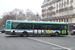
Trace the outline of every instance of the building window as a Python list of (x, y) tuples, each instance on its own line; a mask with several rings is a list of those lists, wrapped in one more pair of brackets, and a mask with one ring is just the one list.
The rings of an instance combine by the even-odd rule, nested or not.
[(66, 1), (69, 2), (69, 0)]
[(60, 23), (60, 18), (59, 21)]
[(63, 1), (62, 3), (62, 9), (63, 7)]
[(54, 2), (54, 6), (55, 8), (55, 4)]
[(73, 0), (69, 0), (72, 2), (73, 2)]
[(70, 10), (70, 14), (73, 14), (73, 10)]
[(63, 18), (62, 21), (63, 23)]
[(68, 23), (68, 18), (67, 21)]
[(70, 18), (70, 22), (72, 22), (72, 18)]
[(66, 4), (66, 0), (64, 2), (64, 4)]
[(58, 3), (57, 5), (57, 10), (58, 8)]
[(55, 23), (55, 20), (54, 21)]
[(65, 3), (64, 5), (64, 9), (66, 7)]
[(55, 21), (58, 22), (58, 20)]
[(72, 3), (71, 1), (71, 5), (72, 7)]
[(66, 12), (64, 10), (64, 15), (66, 15)]
[(69, 0), (67, 0), (67, 4), (69, 4)]
[(65, 18), (64, 21), (65, 23)]

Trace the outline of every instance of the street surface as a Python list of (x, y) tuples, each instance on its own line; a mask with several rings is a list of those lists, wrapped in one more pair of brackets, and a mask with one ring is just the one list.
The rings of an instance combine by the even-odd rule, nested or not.
[(64, 36), (56, 37), (48, 37), (50, 36), (42, 37), (26, 37), (14, 36), (6, 35), (3, 33), (1, 34), (0, 35), (0, 50), (75, 50), (75, 36), (73, 35)]

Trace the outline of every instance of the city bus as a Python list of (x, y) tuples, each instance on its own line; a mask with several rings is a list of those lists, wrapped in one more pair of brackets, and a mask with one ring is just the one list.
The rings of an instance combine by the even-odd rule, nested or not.
[(7, 20), (6, 23), (6, 33), (4, 34), (11, 35), (17, 35), (29, 37), (27, 36), (31, 35), (35, 36), (33, 35), (48, 35), (53, 36), (51, 35), (57, 36), (64, 35), (68, 35), (68, 23), (64, 23), (54, 22), (50, 22), (36, 21), (28, 21), (14, 20)]

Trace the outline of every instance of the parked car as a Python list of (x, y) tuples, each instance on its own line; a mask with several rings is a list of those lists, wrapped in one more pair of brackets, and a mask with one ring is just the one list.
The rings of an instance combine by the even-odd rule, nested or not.
[(3, 30), (0, 30), (1, 33), (5, 33), (5, 29), (1, 29)]
[(75, 30), (72, 30), (71, 35), (75, 35)]

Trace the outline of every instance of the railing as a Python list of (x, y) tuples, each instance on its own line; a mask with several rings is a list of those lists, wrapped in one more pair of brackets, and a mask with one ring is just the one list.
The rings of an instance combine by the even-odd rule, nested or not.
[(41, 6), (42, 8), (46, 6), (48, 4), (45, 4)]
[(54, 10), (53, 12), (48, 12), (49, 15), (54, 14), (55, 14)]
[(52, 1), (48, 3), (48, 5), (53, 3), (59, 0), (52, 0)]
[(53, 8), (53, 6), (52, 6), (48, 8), (48, 10), (52, 10)]
[(42, 12), (45, 12), (46, 10), (47, 9), (42, 9)]
[(64, 8), (57, 10), (55, 11), (57, 12), (66, 11), (70, 9), (73, 9), (73, 6), (71, 6), (69, 7)]
[(70, 6), (70, 9), (73, 9), (73, 6)]
[(42, 8), (46, 6), (47, 5), (49, 5), (59, 0), (52, 0), (52, 1), (41, 6)]
[(47, 14), (42, 14), (42, 16), (45, 16)]
[(71, 17), (75, 17), (75, 14), (71, 14), (71, 15), (60, 16), (56, 17), (44, 18), (44, 20), (51, 20), (55, 19), (66, 18)]

